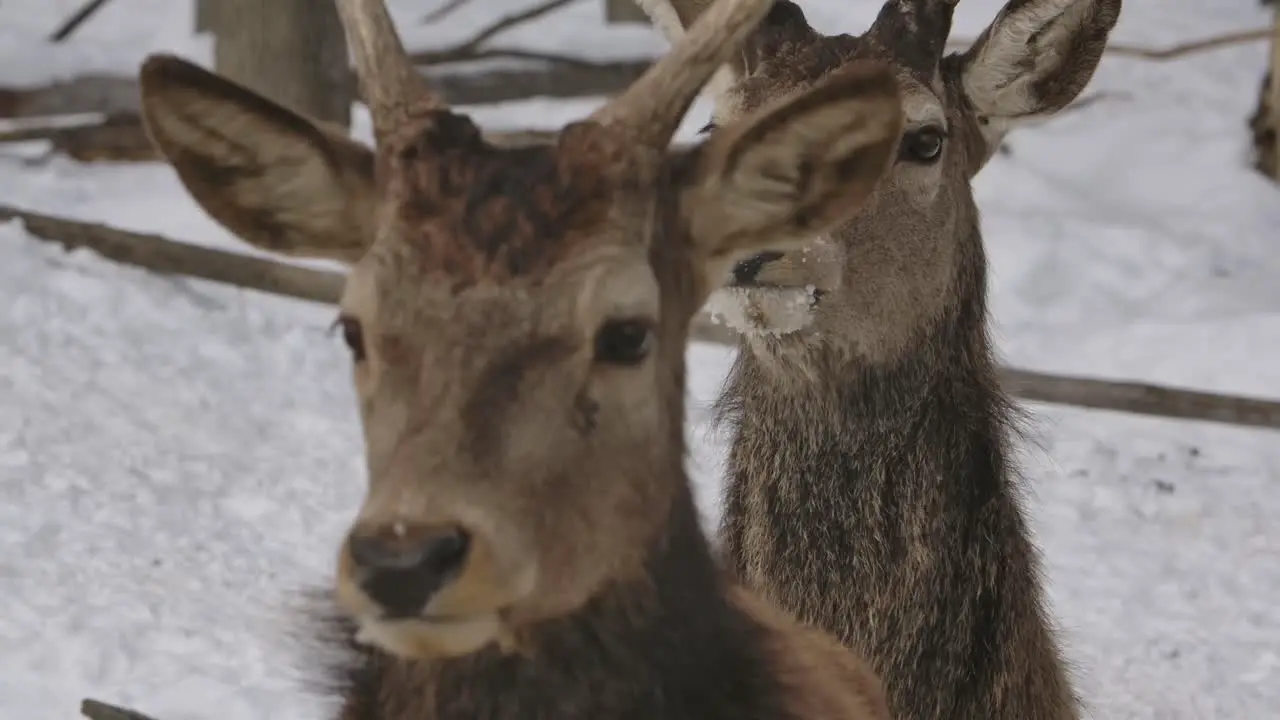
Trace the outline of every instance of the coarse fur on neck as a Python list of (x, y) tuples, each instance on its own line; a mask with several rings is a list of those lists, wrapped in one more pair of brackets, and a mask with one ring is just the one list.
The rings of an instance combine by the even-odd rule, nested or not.
[[(835, 633), (847, 646), (873, 660), (877, 673), (895, 680), (887, 688), (894, 713), (902, 718), (1075, 718), (1076, 706), (1043, 605), (1037, 552), (1030, 541), (1008, 446), (1019, 416), (999, 386), (986, 324), (985, 269), (976, 219), (969, 239), (976, 253), (953, 277), (957, 300), (896, 364), (865, 363), (834, 352), (822, 373), (792, 373), (743, 347), (716, 408), (718, 420), (733, 430), (722, 529), (723, 550), (739, 580), (807, 622)], [(1045, 707), (1061, 708), (1055, 716), (1042, 715)]]
[(674, 503), (667, 531), (649, 550), (644, 577), (616, 583), (574, 615), (542, 623), (520, 639), (518, 653), (506, 655), (494, 647), (470, 657), (434, 663), (403, 661), (352, 643), (354, 628), (339, 615), (324, 617), (334, 641), (347, 644), (344, 660), (328, 670), (345, 702), (340, 720), (472, 720), (649, 718), (704, 720), (755, 717), (790, 718), (777, 676), (771, 673), (765, 634), (727, 595), (728, 588), (699, 526), (693, 499), (687, 491)]

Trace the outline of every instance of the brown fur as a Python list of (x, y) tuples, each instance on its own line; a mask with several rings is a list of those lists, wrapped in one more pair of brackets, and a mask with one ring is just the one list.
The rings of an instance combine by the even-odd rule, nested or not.
[[(1120, 10), (1120, 0), (1012, 0), (967, 53), (942, 57), (954, 3), (943, 0), (889, 0), (866, 34), (825, 36), (810, 27), (796, 4), (780, 0), (735, 61), (722, 70), (712, 137), (746, 112), (809, 87), (848, 64), (872, 59), (893, 65), (903, 92), (905, 131), (899, 160), (858, 215), (804, 249), (767, 257), (742, 268), (730, 298), (746, 305), (744, 342), (720, 401), (719, 416), (733, 431), (721, 538), (725, 557), (737, 577), (785, 609), (835, 635), (870, 661), (885, 680), (891, 707), (901, 719), (1074, 719), (1079, 708), (1043, 601), (1037, 553), (1029, 537), (1008, 447), (1016, 415), (998, 384), (986, 322), (986, 261), (970, 181), (1017, 120), (1065, 108), (1090, 79)], [(820, 293), (796, 331), (780, 335), (763, 330), (798, 327), (794, 317), (771, 316), (763, 307), (780, 290), (808, 285)], [(945, 135), (936, 162), (911, 153), (932, 126)], [(680, 35), (663, 0), (641, 0), (656, 22), (672, 37)], [(702, 0), (675, 1), (675, 15), (686, 24), (707, 4)]]
[[(876, 676), (833, 640), (734, 590), (717, 567), (700, 527), (683, 466), (684, 352), (691, 317), (730, 265), (765, 248), (787, 248), (850, 217), (888, 166), (902, 126), (895, 81), (882, 66), (858, 65), (803, 94), (764, 108), (688, 153), (665, 156), (669, 135), (700, 85), (766, 10), (759, 0), (727, 0), (670, 56), (636, 85), (652, 96), (648, 106), (634, 88), (591, 120), (566, 127), (548, 146), (493, 148), (466, 117), (445, 110), (414, 78), (379, 0), (341, 0), (340, 7), (375, 120), (376, 154), (174, 57), (152, 57), (142, 71), (143, 102), (150, 135), (196, 200), (219, 221), (259, 248), (353, 260), (339, 320), (350, 347), (366, 442), (369, 494), (338, 556), (337, 627), (349, 655), (336, 670), (347, 720), (451, 718), (886, 719)], [(469, 540), (446, 575), (414, 558), (407, 571), (378, 564), (450, 536)], [(654, 332), (650, 351), (628, 361), (617, 355), (617, 328)]]

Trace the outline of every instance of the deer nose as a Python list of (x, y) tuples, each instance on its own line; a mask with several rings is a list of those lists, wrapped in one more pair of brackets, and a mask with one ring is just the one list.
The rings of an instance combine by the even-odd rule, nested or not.
[(765, 265), (783, 257), (784, 253), (776, 251), (765, 251), (739, 262), (732, 271), (734, 285), (743, 286), (752, 285)]
[(463, 529), (453, 526), (431, 526), (397, 523), (384, 527), (355, 529), (347, 539), (348, 553), (361, 578), (361, 589), (382, 608), (387, 619), (401, 619), (419, 616), (433, 597), (461, 574), (470, 550), (470, 535)]

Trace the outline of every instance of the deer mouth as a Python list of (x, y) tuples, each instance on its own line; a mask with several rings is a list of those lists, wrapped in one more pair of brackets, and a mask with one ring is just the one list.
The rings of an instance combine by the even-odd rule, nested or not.
[(816, 311), (827, 291), (811, 285), (795, 286), (745, 284), (727, 286), (713, 293), (706, 307), (713, 321), (723, 323), (743, 334), (756, 335), (790, 335), (806, 329), (813, 323)]
[(505, 633), (505, 624), (500, 611), (473, 616), (431, 616), (374, 618), (364, 617), (357, 618), (356, 642), (374, 647), (403, 658), (426, 660), (462, 656), (476, 652), (493, 642), (501, 644)]

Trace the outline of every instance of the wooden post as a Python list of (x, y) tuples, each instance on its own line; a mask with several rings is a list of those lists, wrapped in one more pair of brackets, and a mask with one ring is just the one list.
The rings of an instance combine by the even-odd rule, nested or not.
[(195, 33), (200, 33), (215, 32), (218, 24), (215, 19), (216, 15), (216, 11), (220, 4), (220, 0), (195, 0), (196, 5), (195, 14)]
[(1259, 94), (1258, 105), (1250, 121), (1255, 155), (1255, 168), (1274, 180), (1280, 182), (1280, 114), (1280, 4), (1273, 3), (1273, 21), (1268, 66)]
[(628, 23), (649, 24), (649, 19), (634, 0), (605, 0), (605, 19), (608, 24), (619, 24)]
[(347, 47), (335, 4), (330, 0), (197, 0), (196, 30), (212, 30), (215, 34), (215, 70), (298, 112), (348, 128), (354, 85), (349, 68)]

